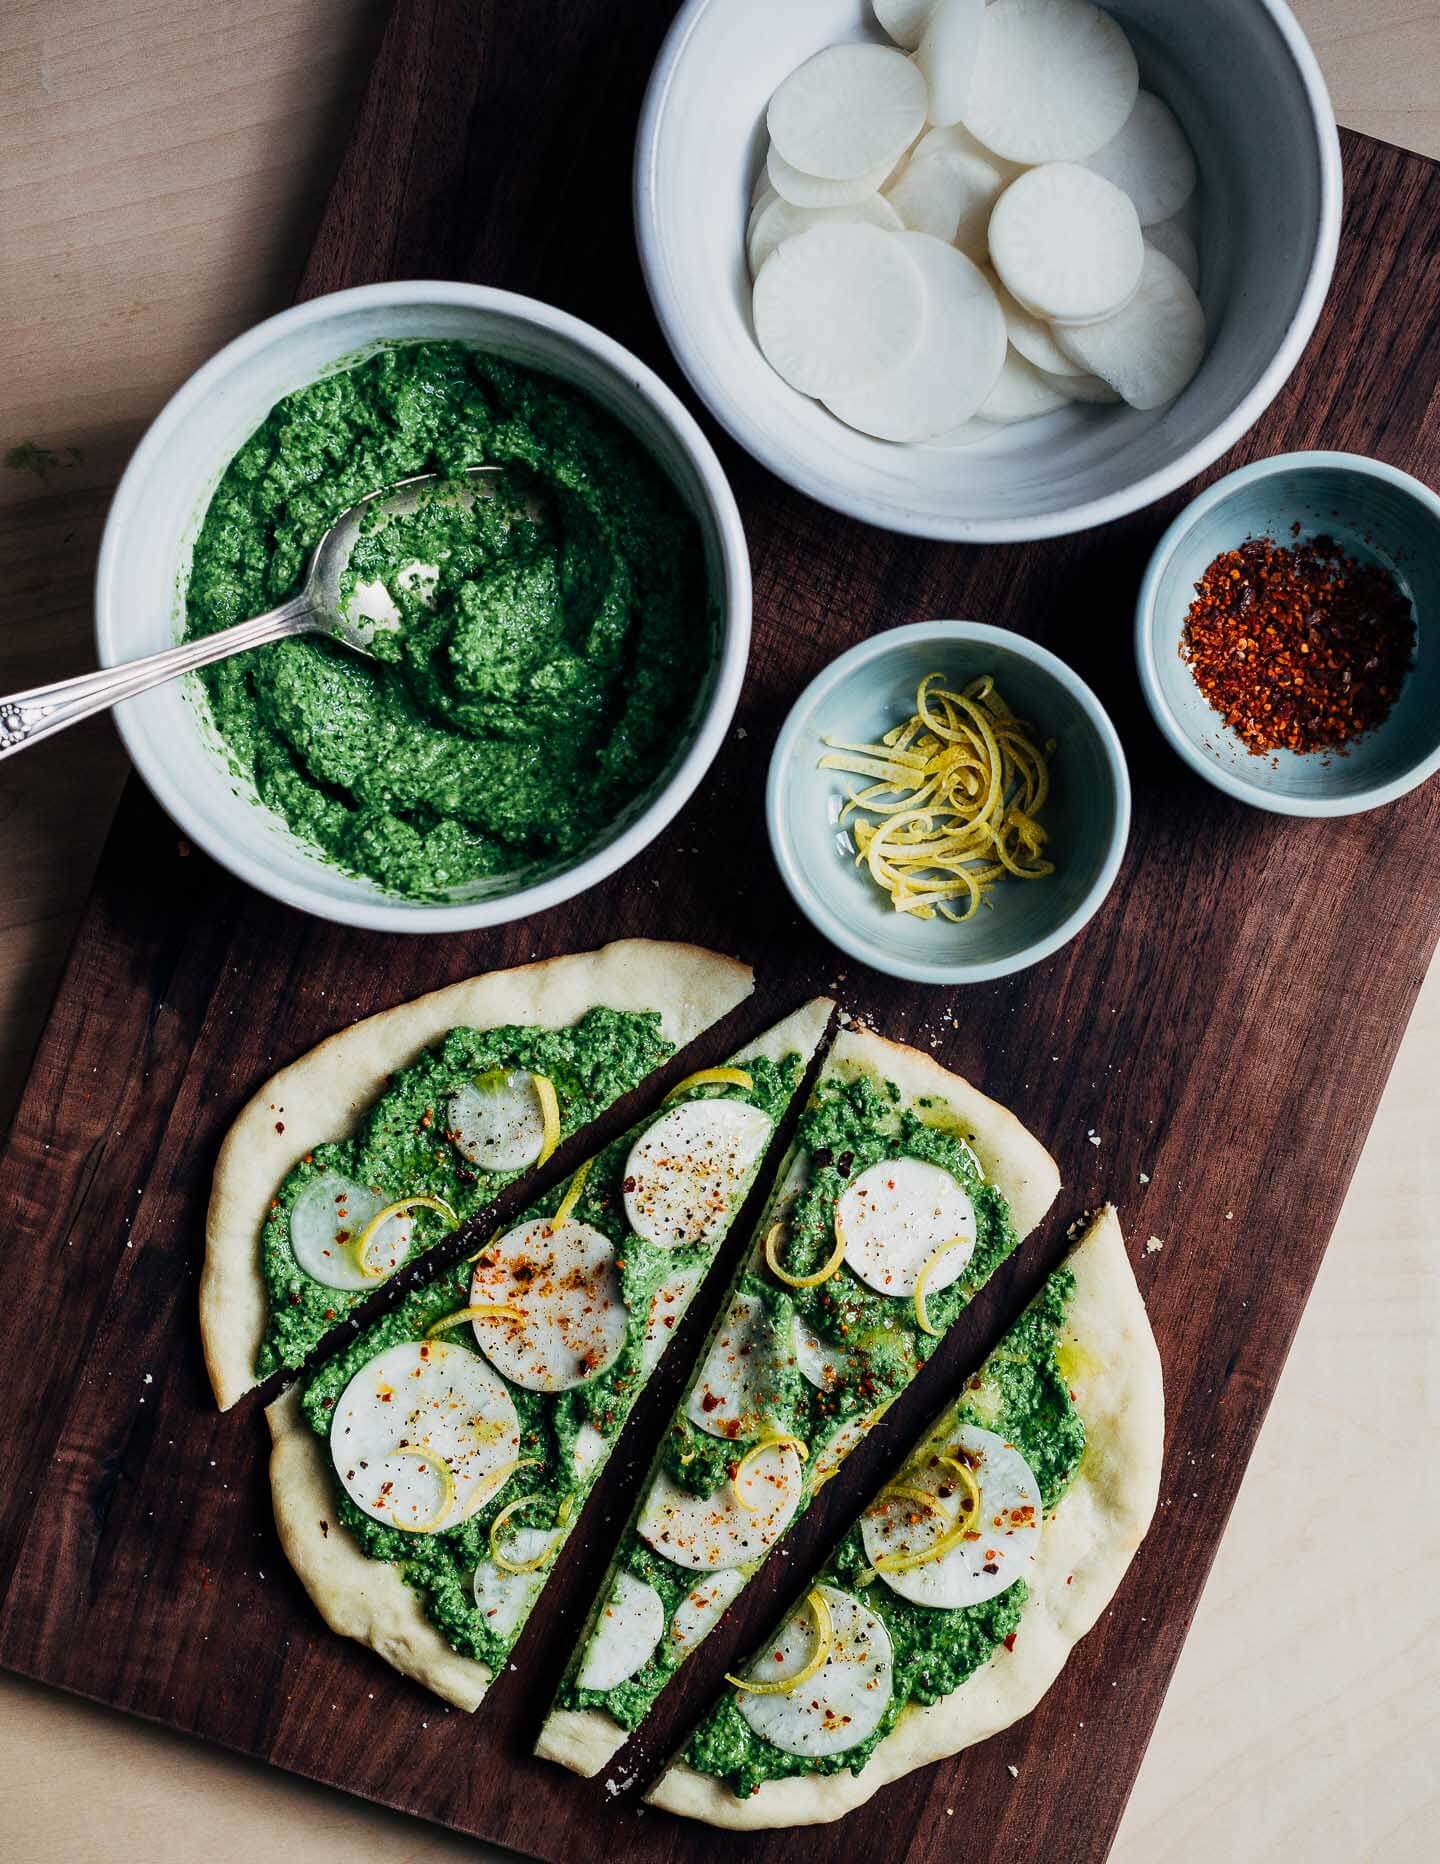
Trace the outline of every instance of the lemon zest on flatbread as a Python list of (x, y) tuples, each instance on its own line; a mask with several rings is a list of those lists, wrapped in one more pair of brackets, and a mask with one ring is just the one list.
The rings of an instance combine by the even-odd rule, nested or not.
[(549, 1077), (535, 1072), (531, 1077), (541, 1109), (542, 1119), (542, 1142), (540, 1151), (535, 1161), (536, 1166), (543, 1165), (555, 1151), (561, 1139), (561, 1123), (558, 1097), (553, 1083)]
[(696, 1071), (683, 1079), (666, 1095), (663, 1104), (667, 1104), (693, 1088), (706, 1085), (729, 1085), (738, 1087), (747, 1092), (754, 1088), (753, 1076), (747, 1071), (733, 1066), (717, 1066)]
[(508, 1319), (524, 1322), (526, 1317), (523, 1311), (514, 1305), (505, 1303), (482, 1303), (464, 1307), (440, 1319), (426, 1329), (426, 1339), (470, 1322), (491, 1319)]
[[(489, 1556), (493, 1563), (502, 1570), (514, 1574), (521, 1574), (537, 1570), (554, 1555), (553, 1535), (535, 1558), (527, 1562), (519, 1563), (512, 1561), (500, 1551), (497, 1537), (515, 1514), (533, 1503), (546, 1500), (542, 1491), (535, 1491), (516, 1498), (499, 1511), (490, 1524), (488, 1535)], [(538, 1458), (521, 1458), (506, 1467), (504, 1474), (505, 1481), (521, 1469), (529, 1467), (544, 1468), (543, 1460)], [(495, 1493), (497, 1485), (492, 1485), (490, 1493)]]
[(779, 1239), (786, 1226), (783, 1219), (772, 1225), (766, 1237), (763, 1252), (766, 1263), (777, 1280), (792, 1288), (801, 1288), (817, 1286), (827, 1280), (838, 1270), (844, 1257), (845, 1245), (837, 1215), (835, 1223), (836, 1240), (834, 1249), (820, 1269), (807, 1276), (797, 1276), (784, 1269), (778, 1261)]
[(833, 1620), (826, 1600), (818, 1587), (810, 1590), (805, 1601), (813, 1617), (816, 1636), (815, 1650), (802, 1668), (789, 1678), (768, 1683), (758, 1683), (727, 1673), (724, 1680), (748, 1693), (764, 1695), (784, 1695), (790, 1693), (817, 1674), (828, 1659), (833, 1645)]
[(778, 1432), (760, 1439), (748, 1449), (736, 1465), (731, 1478), (731, 1483), (737, 1505), (750, 1512), (757, 1512), (765, 1504), (747, 1501), (740, 1490), (740, 1477), (746, 1466), (764, 1452), (779, 1445), (789, 1444), (793, 1446), (802, 1462), (808, 1459), (808, 1447), (803, 1440), (791, 1433)]
[(942, 1243), (927, 1257), (918, 1274), (913, 1295), (914, 1310), (918, 1327), (922, 1332), (931, 1337), (940, 1337), (942, 1330), (932, 1325), (927, 1312), (925, 1294), (927, 1283), (935, 1268), (944, 1256), (957, 1247), (970, 1244), (973, 1239), (963, 1236), (956, 1236)]
[(364, 1226), (354, 1243), (352, 1254), (358, 1272), (369, 1279), (381, 1279), (391, 1271), (385, 1266), (371, 1267), (368, 1258), (369, 1244), (386, 1222), (416, 1209), (429, 1209), (439, 1212), (448, 1219), (452, 1228), (458, 1226), (460, 1220), (453, 1208), (442, 1199), (428, 1194), (398, 1200), (383, 1207)]
[(582, 1194), (594, 1160), (586, 1160), (573, 1174), (550, 1223), (552, 1227), (558, 1227), (569, 1222)]
[(417, 1458), (433, 1470), (440, 1482), (441, 1495), (436, 1509), (428, 1521), (412, 1525), (392, 1519), (389, 1524), (404, 1532), (427, 1534), (436, 1532), (448, 1518), (456, 1500), (456, 1487), (453, 1472), (448, 1461), (437, 1453), (419, 1446), (400, 1446), (391, 1451), (390, 1455)]
[(914, 715), (874, 744), (854, 744), (829, 737), (818, 766), (874, 779), (868, 787), (850, 793), (839, 817), (841, 826), (852, 820), (856, 859), (889, 896), (896, 911), (927, 919), (941, 916), (958, 923), (972, 917), (1002, 874), (1032, 880), (1054, 874), (1054, 863), (1043, 857), (1048, 834), (1038, 819), (1050, 791), (1049, 761), (1055, 743), (1040, 744), (1030, 726), (1015, 717), (988, 675), (957, 691), (944, 686), (938, 671), (919, 682)]

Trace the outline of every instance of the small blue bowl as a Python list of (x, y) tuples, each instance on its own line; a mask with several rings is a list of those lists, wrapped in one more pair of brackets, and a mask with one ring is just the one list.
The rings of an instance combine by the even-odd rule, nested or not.
[[(1145, 573), (1136, 610), (1136, 649), (1140, 679), (1152, 715), (1174, 749), (1196, 771), (1228, 795), (1259, 808), (1294, 816), (1333, 817), (1369, 810), (1405, 795), (1440, 769), (1440, 496), (1398, 469), (1358, 455), (1318, 451), (1287, 454), (1256, 462), (1218, 481), (1183, 510), (1160, 541)], [(1253, 754), (1205, 699), (1179, 651), (1183, 627), (1198, 582), (1213, 559), (1256, 535), (1290, 543), (1296, 523), (1302, 536), (1329, 534), (1350, 556), (1384, 565), (1408, 597), (1416, 617), (1416, 658), (1389, 717), (1342, 752)]]
[[(954, 985), (994, 980), (1043, 960), (1076, 936), (1098, 909), (1116, 878), (1128, 836), (1131, 786), (1116, 729), (1089, 688), (1055, 655), (1011, 631), (966, 621), (940, 620), (913, 624), (874, 636), (837, 658), (800, 695), (781, 730), (769, 767), (766, 806), (771, 846), (788, 889), (805, 915), (834, 945), (881, 972), (917, 982)], [(863, 780), (819, 767), (827, 736), (868, 744), (912, 715), (919, 681), (936, 670), (958, 686), (990, 673), (1008, 704), (1057, 747), (1051, 764), (1053, 789), (1042, 816), (1057, 874), (1034, 882), (1004, 878), (972, 920), (959, 924), (898, 913), (864, 868), (856, 866), (851, 836), (838, 820), (848, 793)]]

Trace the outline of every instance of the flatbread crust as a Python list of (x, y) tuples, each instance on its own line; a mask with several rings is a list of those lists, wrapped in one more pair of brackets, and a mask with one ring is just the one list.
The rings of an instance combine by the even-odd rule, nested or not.
[(1082, 1349), (1074, 1392), (1087, 1432), (1087, 1448), (1078, 1476), (1046, 1527), (1014, 1651), (1000, 1647), (968, 1682), (933, 1706), (912, 1708), (878, 1746), (861, 1772), (770, 1781), (747, 1799), (738, 1799), (724, 1783), (676, 1761), (648, 1796), (649, 1803), (680, 1815), (735, 1830), (812, 1824), (841, 1818), (890, 1782), (984, 1740), (1028, 1714), (1048, 1691), (1076, 1643), (1092, 1628), (1114, 1595), (1151, 1521), (1157, 1501), (1163, 1446), (1163, 1392), (1159, 1356), (1113, 1207), (1106, 1206), (1093, 1221), (1068, 1261), (1077, 1279), (1066, 1330)]
[[(1017, 1232), (1022, 1239), (1035, 1227), (1058, 1193), (1061, 1175), (1053, 1158), (1015, 1115), (922, 1051), (886, 1039), (867, 1029), (842, 1029), (834, 1040), (820, 1079), (871, 1072), (895, 1083), (908, 1103), (930, 1099), (932, 1115), (947, 1108), (968, 1139), (986, 1175), (1005, 1194)], [(588, 1777), (600, 1772), (631, 1736), (600, 1709), (552, 1709), (533, 1748), (535, 1754)], [(805, 1178), (804, 1162), (792, 1149), (756, 1230), (762, 1238)], [(614, 1567), (595, 1597), (607, 1593)]]
[(226, 1410), (258, 1382), (253, 1369), (268, 1317), (267, 1293), (260, 1266), (262, 1221), (277, 1188), (297, 1158), (318, 1144), (348, 1137), (387, 1079), (455, 1027), (486, 1029), (509, 1023), (552, 1029), (571, 1025), (598, 1005), (624, 1011), (658, 1009), (665, 1038), (681, 1048), (746, 998), (754, 986), (750, 967), (694, 945), (639, 939), (468, 979), (364, 1019), (332, 1036), (269, 1079), (248, 1102), (229, 1131), (217, 1161), (206, 1225), (206, 1253), (200, 1291), (200, 1325), (207, 1367), (218, 1406)]
[(265, 1412), (272, 1436), (270, 1476), (276, 1523), (284, 1553), (330, 1629), (370, 1647), (400, 1672), (428, 1688), (458, 1709), (475, 1710), (493, 1676), (488, 1666), (457, 1653), (426, 1617), (420, 1597), (405, 1581), (395, 1564), (369, 1559), (336, 1518), (334, 1490), (323, 1442), (302, 1418), (297, 1385), (273, 1402)]
[[(276, 1521), (284, 1553), (330, 1629), (368, 1646), (398, 1670), (460, 1709), (473, 1710), (480, 1702), (493, 1675), (487, 1664), (459, 1655), (427, 1617), (420, 1595), (405, 1582), (396, 1564), (369, 1558), (337, 1519), (334, 1478), (324, 1441), (310, 1428), (301, 1412), (298, 1383), (268, 1407), (266, 1414), (273, 1440), (269, 1474)], [(763, 1056), (775, 1061), (797, 1052), (808, 1062), (827, 1029), (835, 1005), (827, 998), (815, 998), (737, 1052), (736, 1061)], [(596, 1717), (608, 1732), (609, 1718)]]

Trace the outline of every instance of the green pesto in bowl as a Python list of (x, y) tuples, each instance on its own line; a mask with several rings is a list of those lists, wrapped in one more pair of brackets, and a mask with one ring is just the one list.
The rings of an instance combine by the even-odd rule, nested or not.
[[(216, 725), (238, 770), (300, 840), (403, 899), (438, 900), (487, 880), (550, 868), (581, 856), (670, 765), (713, 657), (701, 532), (679, 495), (641, 447), (582, 393), (457, 342), (392, 344), (280, 401), (223, 473), (196, 541), (186, 594), (187, 636), (202, 636), (280, 603), (299, 590), (309, 553), (333, 519), (364, 495), (404, 477), (489, 463), (503, 468), (495, 499), (433, 499), (412, 516), (366, 531), (352, 560), (351, 581), (384, 584), (401, 625), (375, 633), (373, 662), (318, 636), (287, 640), (209, 667), (202, 675)], [(433, 578), (403, 575), (416, 562), (434, 568)]]

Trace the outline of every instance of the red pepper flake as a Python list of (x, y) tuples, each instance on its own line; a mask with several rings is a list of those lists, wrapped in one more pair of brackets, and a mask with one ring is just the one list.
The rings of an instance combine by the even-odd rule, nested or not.
[(1290, 546), (1257, 536), (1215, 558), (1199, 582), (1182, 631), (1180, 651), (1204, 696), (1252, 753), (1337, 751), (1387, 718), (1415, 652), (1415, 625), (1411, 603), (1386, 568), (1346, 555), (1332, 537), (1318, 535)]
[(275, 1125), (275, 1131), (279, 1134), (283, 1134), (285, 1130), (284, 1122), (276, 1120)]
[(1004, 1646), (1008, 1652), (1013, 1652), (1015, 1648), (1017, 1640), (1017, 1633), (1012, 1632), (1003, 1639)]

